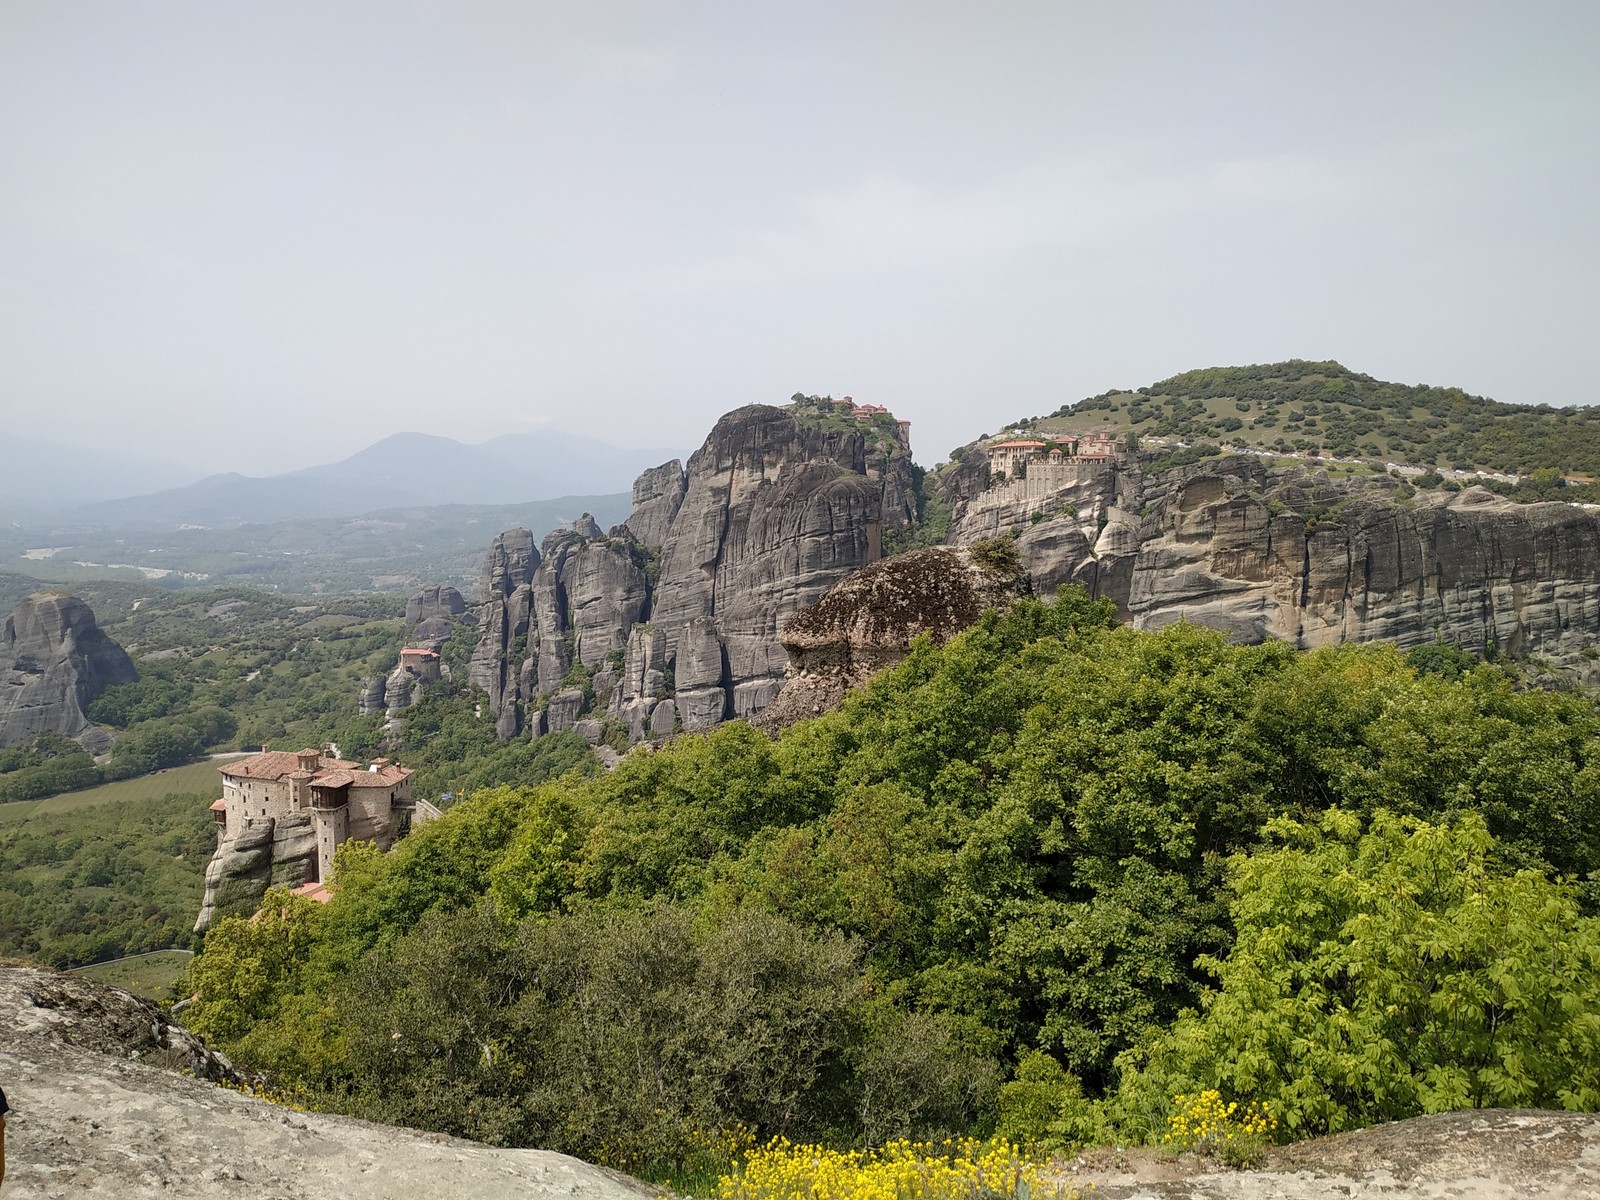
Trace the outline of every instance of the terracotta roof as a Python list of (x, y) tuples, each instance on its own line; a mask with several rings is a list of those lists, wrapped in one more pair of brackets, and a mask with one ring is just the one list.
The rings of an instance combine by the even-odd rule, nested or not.
[(987, 448), (991, 449), (1033, 447), (1043, 447), (1047, 443), (1037, 440), (1008, 440), (1008, 441), (992, 444)]
[(315, 773), (301, 772), (298, 752), (268, 751), (248, 758), (221, 764), (218, 769), (226, 776), (275, 781), (285, 778), (308, 779), (315, 786), (340, 786), (351, 783), (359, 774), (362, 786), (389, 786), (411, 776), (413, 771), (393, 763), (384, 763), (377, 772), (370, 772), (361, 763), (322, 757), (318, 758), (318, 768)]
[(291, 890), (292, 895), (305, 897), (320, 903), (328, 903), (331, 899), (331, 891), (325, 883), (317, 882), (309, 882)]
[(222, 798), (217, 798), (209, 807), (211, 812), (225, 812), (226, 808), (226, 801)]
[(400, 651), (400, 655), (419, 655), (429, 657), (438, 657), (438, 653), (433, 650), (425, 648), (407, 647)]

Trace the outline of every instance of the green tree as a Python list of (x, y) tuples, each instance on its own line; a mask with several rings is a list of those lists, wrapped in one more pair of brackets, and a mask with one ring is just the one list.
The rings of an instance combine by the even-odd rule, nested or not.
[(1229, 879), (1237, 938), (1230, 953), (1202, 961), (1220, 983), (1200, 1008), (1142, 1051), (1123, 1056), (1125, 1079), (1117, 1104), (1123, 1118), (1157, 1109), (1165, 1096), (1214, 1086), (1230, 1097), (1268, 1101), (1289, 1132), (1306, 1137), (1429, 1112), (1486, 1106), (1554, 1107), (1590, 1111), (1600, 1107), (1600, 920), (1582, 917), (1571, 889), (1530, 870), (1498, 875), (1493, 869), (1492, 840), (1482, 819), (1468, 814), (1452, 825), (1434, 825), (1380, 811), (1366, 829), (1355, 815), (1334, 809), (1313, 826), (1282, 819), (1269, 828), (1280, 847), (1234, 858)]

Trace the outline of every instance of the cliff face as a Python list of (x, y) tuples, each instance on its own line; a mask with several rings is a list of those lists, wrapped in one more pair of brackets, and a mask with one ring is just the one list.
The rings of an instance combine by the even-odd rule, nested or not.
[(770, 702), (782, 685), (786, 659), (777, 637), (779, 626), (848, 574), (880, 557), (882, 529), (907, 524), (914, 514), (909, 451), (895, 436), (804, 419), (787, 410), (752, 405), (724, 416), (685, 467), (674, 461), (646, 472), (634, 484), (634, 511), (627, 522), (604, 535), (591, 522), (551, 535), (537, 551), (526, 531), (509, 531), (492, 545), (485, 565), (481, 639), (469, 677), (488, 694), (502, 737), (582, 726), (584, 712), (615, 719), (635, 742), (682, 729), (704, 729), (732, 716), (750, 716)]
[(987, 608), (1000, 607), (1031, 591), (1026, 573), (987, 559), (966, 548), (932, 547), (898, 555), (863, 568), (830, 589), (819, 601), (797, 614), (781, 631), (781, 644), (789, 659), (787, 678), (779, 695), (753, 721), (769, 733), (838, 706), (848, 690), (864, 685), (872, 675), (903, 660), (915, 638), (925, 633), (941, 644), (975, 623)]
[(1015, 530), (1023, 560), (1042, 595), (1069, 581), (1114, 601), (1124, 617), (1140, 628), (1155, 628), (1181, 619), (1217, 628), (1242, 642), (1278, 638), (1305, 649), (1348, 641), (1388, 640), (1408, 647), (1441, 638), (1462, 645), (1541, 655), (1584, 676), (1597, 674), (1588, 653), (1600, 640), (1600, 513), (1566, 504), (1514, 504), (1480, 488), (1399, 498), (1395, 480), (1370, 475), (1336, 479), (1321, 470), (1267, 468), (1254, 456), (1218, 457), (1146, 478), (1132, 459), (1109, 465), (1091, 478), (1045, 498), (1022, 502), (994, 488), (957, 509), (957, 539)]
[(42, 593), (28, 597), (0, 627), (0, 747), (26, 742), (44, 730), (104, 743), (84, 714), (89, 703), (107, 687), (136, 681), (138, 674), (123, 649), (99, 629), (90, 606), (71, 596)]

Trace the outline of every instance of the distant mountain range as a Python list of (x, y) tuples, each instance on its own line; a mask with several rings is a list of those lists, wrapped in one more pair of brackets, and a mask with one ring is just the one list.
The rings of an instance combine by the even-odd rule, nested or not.
[(672, 450), (623, 450), (586, 437), (553, 431), (504, 435), (473, 446), (445, 437), (413, 433), (395, 434), (338, 462), (260, 478), (231, 473), (212, 475), (177, 487), (120, 497), (158, 478), (190, 478), (194, 472), (150, 462), (132, 462), (39, 442), (19, 442), (0, 487), (0, 503), (20, 515), (51, 512), (91, 524), (161, 526), (194, 525), (210, 527), (346, 516), (379, 510), (456, 504), (505, 505), (572, 495), (589, 496), (627, 492), (639, 472), (675, 457)]

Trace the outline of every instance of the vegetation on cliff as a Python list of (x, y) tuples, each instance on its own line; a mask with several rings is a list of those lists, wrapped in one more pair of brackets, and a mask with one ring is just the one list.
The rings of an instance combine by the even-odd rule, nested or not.
[(1304, 1134), (1464, 1102), (1596, 1106), (1595, 873), (1600, 867), (1600, 718), (1585, 697), (1520, 690), (1494, 665), (1420, 670), (1389, 647), (1351, 647), (1305, 654), (1274, 644), (1242, 648), (1187, 624), (1148, 634), (1114, 627), (1109, 606), (1072, 593), (1053, 605), (1024, 601), (940, 648), (925, 642), (836, 713), (792, 727), (775, 743), (739, 723), (629, 758), (607, 775), (482, 791), (383, 857), (355, 845), (340, 851), (338, 893), (326, 907), (271, 894), (262, 920), (220, 922), (195, 962), (193, 1023), (247, 1063), (314, 1090), (328, 1106), (504, 1143), (553, 1146), (626, 1166), (681, 1161), (697, 1130), (722, 1127), (844, 1144), (1000, 1127), (1039, 1140), (1154, 1136), (1174, 1113), (1172, 1095), (1214, 1088), (1271, 1104), (1285, 1131)]
[(1560, 476), (1600, 477), (1600, 406), (1553, 407), (1507, 404), (1466, 393), (1461, 388), (1387, 383), (1332, 362), (1291, 362), (1193, 370), (1133, 391), (1111, 391), (1065, 406), (1030, 426), (1039, 432), (1093, 427), (1148, 436), (1214, 441), (1282, 451), (1321, 451), (1336, 455), (1527, 475), (1545, 467)]

